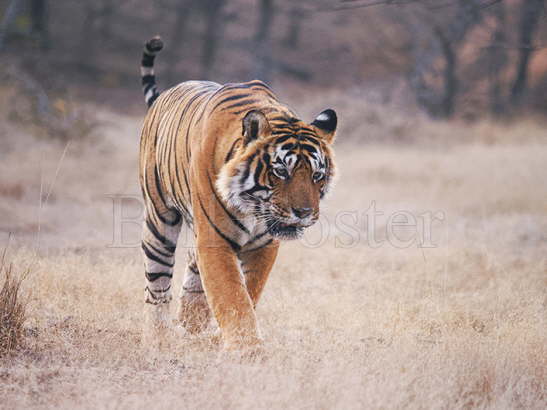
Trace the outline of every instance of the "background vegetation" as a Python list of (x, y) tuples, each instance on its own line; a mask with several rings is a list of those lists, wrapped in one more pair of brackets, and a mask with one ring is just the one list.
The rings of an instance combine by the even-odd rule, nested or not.
[[(380, 101), (397, 101), (408, 107), (413, 106), (435, 118), (462, 117), (472, 119), (488, 114), (501, 117), (525, 111), (545, 113), (547, 89), (547, 30), (544, 1), (537, 0), (306, 0), (295, 2), (284, 0), (135, 0), (82, 2), (70, 0), (3, 0), (3, 17), (0, 27), (0, 47), (8, 67), (15, 65), (9, 72), (30, 88), (40, 87), (45, 94), (57, 96), (66, 91), (89, 98), (93, 95), (105, 104), (134, 101), (136, 65), (143, 41), (155, 34), (161, 34), (168, 46), (159, 63), (161, 83), (165, 87), (187, 79), (206, 79), (220, 82), (241, 81), (256, 78), (297, 88), (348, 89), (374, 96)], [(48, 109), (41, 103), (40, 111)]]

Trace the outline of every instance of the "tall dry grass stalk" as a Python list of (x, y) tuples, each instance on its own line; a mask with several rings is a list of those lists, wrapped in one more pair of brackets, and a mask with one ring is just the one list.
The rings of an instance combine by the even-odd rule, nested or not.
[(0, 263), (0, 275), (2, 282), (0, 290), (0, 358), (7, 355), (21, 347), (24, 341), (24, 325), (27, 317), (26, 312), (27, 299), (21, 293), (21, 286), (29, 271), (27, 270), (21, 274), (17, 274), (12, 263), (7, 263), (5, 259), (7, 247), (3, 253)]

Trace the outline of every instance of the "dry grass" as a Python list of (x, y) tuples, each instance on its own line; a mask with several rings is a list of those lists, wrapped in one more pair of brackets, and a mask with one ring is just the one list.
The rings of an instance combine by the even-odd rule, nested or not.
[(26, 274), (18, 275), (14, 272), (14, 265), (5, 261), (7, 247), (0, 259), (0, 278), (1, 282), (0, 291), (0, 357), (6, 356), (21, 348), (24, 341), (24, 328), (26, 320), (26, 299), (21, 293), (21, 286)]
[[(0, 187), (10, 193), (17, 186), (17, 195), (6, 195), (0, 203), (0, 230), (15, 232), (13, 264), (34, 262), (35, 270), (23, 286), (33, 291), (28, 307), (26, 350), (0, 363), (0, 401), (5, 408), (512, 408), (545, 408), (547, 371), (547, 256), (547, 183), (545, 177), (547, 158), (547, 133), (530, 121), (507, 129), (484, 124), (455, 130), (446, 124), (421, 124), (431, 136), (449, 129), (452, 136), (484, 128), (500, 136), (492, 146), (486, 138), (458, 143), (358, 144), (360, 130), (346, 129), (349, 144), (340, 144), (337, 154), (342, 176), (324, 211), (331, 229), (320, 247), (309, 246), (321, 234), (317, 226), (306, 242), (284, 244), (257, 312), (268, 352), (264, 363), (250, 363), (221, 355), (210, 332), (196, 337), (172, 337), (169, 349), (154, 351), (141, 344), (143, 273), (139, 249), (108, 248), (112, 235), (112, 203), (107, 194), (139, 195), (135, 177), (139, 119), (100, 115), (110, 124), (93, 144), (73, 144), (59, 166), (64, 146), (41, 142), (22, 134), (4, 141), (6, 155), (0, 165)], [(387, 216), (400, 209), (418, 216), (428, 211), (444, 213), (444, 221), (433, 224), (433, 248), (397, 248), (386, 242), (377, 249), (367, 245), (363, 217), (360, 226), (349, 233), (356, 240), (349, 248), (347, 229), (333, 224), (339, 211), (365, 211), (374, 199), (378, 210), (384, 212), (374, 229), (378, 239), (386, 239)], [(178, 254), (175, 293), (180, 287), (185, 250)], [(138, 241), (138, 226), (127, 224), (127, 241)], [(140, 211), (134, 204), (127, 208), (128, 215)], [(41, 229), (39, 242), (35, 234), (39, 219)], [(534, 138), (520, 139), (520, 135), (534, 133)], [(404, 229), (398, 234), (413, 235)]]

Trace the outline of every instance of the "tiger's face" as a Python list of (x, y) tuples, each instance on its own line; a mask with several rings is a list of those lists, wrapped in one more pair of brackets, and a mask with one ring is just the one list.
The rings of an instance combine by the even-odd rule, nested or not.
[(225, 165), (217, 183), (217, 187), (228, 204), (247, 214), (252, 214), (256, 220), (265, 224), (270, 234), (277, 239), (289, 240), (299, 238), (303, 233), (304, 229), (313, 225), (319, 218), (319, 202), (326, 195), (334, 175), (334, 167), (330, 146), (333, 142), (337, 119), (334, 110), (325, 110), (310, 125), (296, 119), (274, 118), (269, 122), (261, 111), (250, 111), (243, 120), (243, 144), (242, 154), (234, 158)]

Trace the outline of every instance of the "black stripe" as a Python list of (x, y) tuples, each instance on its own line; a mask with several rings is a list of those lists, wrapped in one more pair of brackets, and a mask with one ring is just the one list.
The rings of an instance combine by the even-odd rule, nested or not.
[(144, 53), (147, 54), (155, 56), (158, 52), (162, 50), (163, 46), (164, 45), (158, 46), (156, 44), (155, 48), (150, 42), (148, 42), (145, 44), (145, 48)]
[(230, 105), (222, 109), (225, 111), (234, 108), (252, 104), (256, 103), (259, 101), (256, 99), (246, 99), (248, 100), (243, 100), (236, 103)]
[(220, 237), (226, 241), (235, 252), (239, 252), (241, 248), (241, 246), (234, 241), (223, 233), (213, 222), (205, 210), (200, 197), (198, 196), (199, 203), (202, 211), (206, 217), (209, 223), (214, 229)]
[(208, 180), (212, 191), (216, 200), (218, 201), (222, 208), (229, 217), (234, 224), (246, 233), (250, 234), (249, 230), (227, 209), (222, 201), (218, 196), (215, 188), (213, 184), (210, 176), (208, 172), (207, 174)]
[[(250, 109), (250, 107), (247, 107), (243, 109), (242, 110), (232, 111), (230, 112), (235, 115), (239, 115), (243, 113), (247, 113)], [(262, 109), (261, 110), (262, 112)]]
[(253, 179), (255, 182), (255, 184), (258, 184), (259, 178), (260, 175), (264, 167), (264, 166), (261, 160), (260, 162), (260, 157), (258, 161), (257, 160), (257, 165), (255, 170), (254, 172)]
[[(194, 103), (196, 99), (209, 92), (209, 87), (205, 87), (207, 88), (196, 91), (196, 93), (188, 102), (182, 114), (182, 115), (186, 115), (187, 111), (190, 107)], [(192, 121), (195, 114), (195, 110), (188, 122), (185, 144), (185, 149), (188, 163), (190, 158), (189, 143), (189, 138), (188, 138), (191, 127)], [(185, 178), (186, 180), (186, 173)]]
[(154, 63), (155, 55), (151, 55), (146, 53), (143, 53), (141, 62), (141, 66), (146, 67), (153, 67)]
[(156, 100), (159, 96), (159, 93), (155, 92), (148, 100), (147, 103), (148, 107), (151, 107)]
[(183, 201), (179, 201), (175, 202), (175, 206), (181, 215), (185, 222), (192, 222), (192, 218), (191, 214), (188, 209), (184, 203), (184, 197), (181, 192), (182, 200)]
[(230, 149), (225, 159), (225, 163), (226, 163), (230, 160), (231, 160), (233, 156), (233, 152), (237, 143), (241, 141), (241, 138), (239, 138), (235, 140)]
[[(262, 112), (266, 114), (271, 113), (279, 113), (279, 108), (277, 107), (269, 106), (271, 107), (266, 107), (261, 109)], [(282, 117), (277, 117), (280, 118)], [(275, 100), (275, 97), (274, 98)]]
[(258, 81), (254, 81), (247, 83), (248, 86), (253, 87), (257, 87), (262, 88), (269, 91), (272, 91), (270, 87), (265, 83), (259, 80)]
[[(284, 135), (286, 136), (282, 136), (276, 139), (275, 144), (280, 144), (284, 142), (293, 137), (292, 135)], [(274, 133), (275, 135), (275, 132)]]
[[(185, 185), (190, 196), (191, 196), (191, 191), (190, 186), (188, 181), (186, 172), (186, 168), (184, 166), (182, 167), (183, 173), (183, 174)], [(178, 169), (178, 167), (176, 164), (176, 168)], [(177, 161), (174, 162), (177, 164)]]
[(204, 293), (204, 290), (191, 290), (183, 286), (183, 290), (188, 293)]
[(154, 295), (152, 291), (150, 290), (148, 286), (146, 288), (145, 286), (145, 291), (149, 292), (147, 293), (153, 298), (151, 299), (157, 300), (158, 298), (158, 297)]
[(146, 225), (149, 230), (159, 242), (165, 245), (166, 247), (171, 248), (175, 248), (176, 246), (175, 244), (162, 235), (161, 235), (157, 229), (148, 218), (145, 221)]
[(146, 95), (150, 90), (152, 90), (156, 89), (156, 84), (154, 83), (150, 83), (143, 85), (143, 93), (146, 97)]
[(167, 222), (167, 224), (171, 226), (175, 226), (179, 224), (181, 221), (181, 215), (178, 211), (174, 211), (171, 209), (172, 212), (175, 212), (175, 219), (171, 222)]
[(269, 187), (257, 183), (255, 186), (243, 192), (253, 196), (254, 193), (258, 191), (269, 191), (270, 189)]
[(212, 111), (213, 111), (219, 107), (221, 105), (227, 102), (244, 98), (251, 96), (251, 94), (240, 94), (238, 95), (233, 95), (225, 98), (220, 101), (213, 107)]
[(230, 83), (223, 86), (224, 90), (246, 89), (248, 89), (252, 86), (250, 84), (244, 83)]
[(214, 89), (216, 90), (212, 93), (211, 93), (206, 103), (202, 105), (201, 113), (200, 114), (196, 120), (196, 122), (199, 122), (202, 118), (210, 101), (218, 94), (223, 90), (223, 87), (222, 87), (217, 84), (213, 85), (209, 85), (209, 88), (208, 92)]
[(293, 131), (289, 129), (279, 129), (281, 130), (276, 130), (272, 132), (272, 135), (281, 135), (289, 137), (295, 137), (295, 135)]
[[(268, 241), (261, 245), (255, 248), (249, 249), (251, 250), (246, 250), (245, 253), (255, 251), (263, 248), (269, 245), (273, 242), (273, 239), (269, 239)], [(266, 231), (265, 233), (267, 233)]]
[(155, 83), (155, 75), (151, 74), (148, 74), (141, 77), (142, 85), (145, 85), (151, 83)]
[(287, 121), (287, 117), (285, 116), (275, 116), (270, 119), (270, 122), (275, 121), (280, 121), (286, 123)]
[[(151, 201), (153, 212), (154, 210), (154, 215), (163, 223), (165, 223), (163, 218), (160, 214), (156, 206), (156, 204), (153, 200)], [(150, 198), (154, 197), (150, 194), (150, 189), (152, 185), (148, 183), (148, 176), (146, 176), (146, 183), (144, 184), (144, 188), (146, 191), (146, 196)]]
[(240, 183), (243, 184), (243, 183), (248, 177), (250, 173), (250, 165), (254, 159), (256, 155), (256, 153), (253, 153), (247, 161), (246, 163), (246, 167), (245, 171), (240, 179)]
[[(183, 123), (185, 111), (183, 111), (179, 117), (175, 133), (173, 138), (170, 138), (170, 145), (168, 149), (167, 156), (168, 154), (167, 164), (171, 163), (171, 156), (174, 151), (174, 145), (176, 141), (176, 137), (179, 133), (180, 128)], [(179, 161), (174, 160), (175, 170), (175, 176), (177, 184), (180, 188), (182, 198), (184, 201), (184, 195), (182, 195), (183, 189), (184, 188), (180, 178)], [(186, 178), (184, 165), (183, 168), (183, 172), (185, 183), (189, 196), (191, 193), (188, 182)], [(190, 213), (186, 207), (184, 207), (189, 217)], [(192, 219), (190, 216), (190, 220)]]
[(151, 252), (145, 242), (141, 242), (141, 248), (142, 248), (147, 258), (152, 260), (153, 261), (168, 267), (172, 268), (174, 265), (174, 263), (165, 262)]
[(255, 242), (270, 232), (269, 231), (267, 228), (265, 231), (258, 235), (253, 238), (252, 239), (249, 243), (250, 244)]
[(157, 280), (162, 277), (165, 277), (172, 278), (173, 274), (168, 272), (159, 272), (157, 273), (145, 272), (146, 279), (151, 282), (153, 282)]
[[(152, 290), (147, 286), (145, 287), (145, 291), (147, 291), (154, 300), (156, 300), (160, 297), (154, 295), (154, 293), (165, 293), (171, 288), (171, 284), (168, 284), (170, 285), (166, 288), (159, 290)], [(165, 300), (165, 302), (166, 304), (168, 300)]]
[(166, 247), (165, 249), (168, 253), (165, 252), (157, 248), (152, 244), (144, 239), (143, 238), (143, 242), (146, 242), (147, 247), (149, 247), (154, 251), (159, 254), (167, 258), (172, 257), (175, 252), (176, 248), (172, 247)]
[[(167, 209), (167, 201), (166, 201), (161, 188), (161, 184), (158, 170), (157, 165), (154, 169), (156, 188), (161, 201), (166, 207)], [(171, 221), (170, 221), (162, 216), (159, 212), (157, 212), (159, 219), (164, 223), (170, 226), (174, 226), (180, 223), (181, 217), (180, 213), (176, 212), (175, 213), (175, 218)]]
[(315, 153), (317, 152), (317, 150), (313, 145), (307, 144), (299, 144), (301, 149), (303, 149), (310, 152)]
[(315, 144), (318, 145), (321, 143), (319, 141), (314, 134), (310, 136), (305, 133), (302, 134), (299, 134), (298, 137), (301, 140), (305, 140)]

